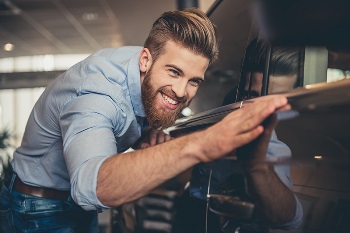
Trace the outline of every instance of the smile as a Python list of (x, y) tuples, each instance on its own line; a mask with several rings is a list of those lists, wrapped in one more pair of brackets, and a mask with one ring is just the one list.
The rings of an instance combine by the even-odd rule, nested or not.
[(171, 98), (164, 94), (162, 94), (163, 99), (170, 104), (175, 105), (177, 105), (179, 102)]

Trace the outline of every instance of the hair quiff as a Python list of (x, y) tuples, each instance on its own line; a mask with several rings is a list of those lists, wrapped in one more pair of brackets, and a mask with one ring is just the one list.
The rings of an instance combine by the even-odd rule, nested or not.
[(154, 23), (148, 37), (145, 42), (144, 47), (149, 49), (154, 61), (164, 52), (164, 46), (166, 42), (170, 40), (180, 44), (197, 54), (200, 54), (209, 59), (212, 64), (218, 57), (218, 52), (217, 31), (215, 26), (209, 19), (204, 12), (196, 8), (190, 8), (182, 11), (171, 11), (163, 13)]

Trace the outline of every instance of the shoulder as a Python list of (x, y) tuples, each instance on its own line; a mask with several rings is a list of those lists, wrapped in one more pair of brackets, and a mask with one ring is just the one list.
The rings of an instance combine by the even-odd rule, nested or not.
[(144, 47), (138, 46), (122, 46), (124, 47), (112, 48), (108, 48), (102, 49), (91, 55), (94, 56), (100, 56), (108, 58), (113, 59), (121, 57), (130, 57), (137, 53), (140, 53), (143, 48)]
[(101, 73), (105, 76), (110, 76), (110, 77), (122, 74), (127, 74), (129, 67), (135, 67), (132, 69), (138, 69), (138, 60), (142, 47), (134, 46), (125, 46), (127, 47), (113, 48), (108, 48), (100, 50), (93, 54), (88, 57), (79, 63), (78, 62), (78, 66), (73, 70), (77, 69), (80, 70), (87, 75), (91, 75), (91, 73)]

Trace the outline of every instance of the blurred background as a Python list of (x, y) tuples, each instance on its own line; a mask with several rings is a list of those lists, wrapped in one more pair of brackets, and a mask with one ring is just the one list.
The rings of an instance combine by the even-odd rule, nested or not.
[[(215, 0), (192, 0), (188, 1), (172, 0), (62, 0), (0, 0), (0, 163), (7, 163), (12, 156), (13, 150), (20, 144), (26, 123), (33, 106), (49, 82), (70, 67), (96, 51), (103, 48), (131, 45), (142, 46), (154, 21), (164, 12), (191, 7), (198, 7), (206, 13)], [(110, 212), (106, 211), (99, 216), (100, 232), (106, 232), (110, 230)], [(0, 166), (0, 174), (3, 167)]]
[[(252, 6), (253, 0), (79, 0), (0, 0), (0, 138), (8, 138), (5, 144), (0, 142), (0, 155), (12, 155), (12, 151), (20, 144), (31, 109), (49, 82), (73, 65), (99, 49), (110, 47), (118, 47), (126, 45), (143, 45), (153, 22), (162, 12), (190, 7), (198, 7), (208, 14), (213, 22), (218, 26), (220, 49), (219, 60), (210, 66), (206, 74), (206, 79), (192, 103), (184, 112), (182, 116), (188, 116), (221, 106), (226, 93), (238, 84), (240, 77), (241, 65), (248, 41), (256, 35), (259, 19), (255, 14)], [(315, 160), (318, 164), (312, 163), (292, 167), (292, 176), (296, 191), (301, 199), (305, 213), (303, 225), (304, 230), (297, 230), (292, 232), (319, 232), (321, 228), (327, 232), (344, 232), (331, 230), (336, 221), (340, 230), (349, 218), (350, 200), (349, 168), (329, 167), (320, 169), (321, 160)], [(325, 82), (331, 82), (350, 77), (350, 48), (343, 50), (339, 47), (305, 46), (305, 53), (302, 86)], [(317, 153), (322, 156), (327, 146), (331, 147), (330, 154), (349, 162), (349, 150), (327, 135), (309, 130), (307, 134), (294, 132), (289, 135), (299, 139), (296, 152), (304, 151), (305, 147), (301, 147), (300, 143), (314, 138), (313, 144), (308, 144), (311, 149), (307, 151), (313, 158)], [(100, 214), (101, 233), (110, 230), (110, 211)], [(336, 31), (327, 31), (327, 33), (339, 38), (349, 38), (349, 27)], [(325, 116), (318, 124), (312, 118), (308, 125), (315, 124), (315, 128), (326, 124), (329, 119)], [(318, 17), (308, 12), (304, 15), (299, 13), (298, 17), (293, 15), (286, 17), (292, 20), (303, 19), (308, 15)], [(319, 15), (328, 20), (337, 16), (330, 14), (328, 10)], [(322, 0), (329, 9), (333, 6)], [(334, 25), (321, 24), (329, 28)], [(309, 0), (313, 4), (318, 4), (317, 1)], [(343, 138), (350, 139), (347, 133)], [(350, 130), (339, 127), (340, 130)], [(294, 153), (297, 156), (304, 153)], [(350, 9), (345, 7), (345, 12)], [(316, 153), (312, 148), (317, 148)], [(341, 0), (335, 2), (347, 2)], [(297, 124), (295, 129), (301, 126)]]
[[(0, 0), (0, 130), (7, 129), (13, 134), (12, 141), (13, 146), (19, 145), (30, 112), (35, 102), (49, 82), (71, 66), (99, 49), (127, 45), (138, 45), (142, 46), (154, 20), (166, 11), (196, 6), (209, 14), (212, 21), (218, 26), (220, 41), (220, 53), (219, 60), (208, 69), (205, 82), (189, 109), (184, 112), (184, 116), (192, 115), (221, 105), (226, 92), (239, 82), (240, 68), (246, 46), (250, 38), (254, 33), (254, 23), (252, 13), (252, 1), (232, 0), (233, 1), (207, 0), (130, 0), (126, 1), (104, 0)], [(305, 80), (304, 84), (341, 79), (349, 75), (346, 63), (350, 56), (342, 51), (328, 51), (327, 49), (310, 47), (306, 52), (306, 61), (309, 67), (305, 72), (317, 73), (318, 80)], [(317, 65), (318, 70), (311, 69)]]
[(142, 46), (147, 36), (153, 22), (163, 12), (191, 6), (197, 6), (206, 12), (215, 0), (184, 1), (168, 0), (130, 0), (126, 1), (104, 0), (0, 0), (0, 130), (7, 129), (14, 135), (12, 145), (16, 146), (20, 143), (27, 119), (34, 104), (48, 83), (68, 68), (97, 50), (109, 47), (117, 47), (125, 45), (137, 45)]

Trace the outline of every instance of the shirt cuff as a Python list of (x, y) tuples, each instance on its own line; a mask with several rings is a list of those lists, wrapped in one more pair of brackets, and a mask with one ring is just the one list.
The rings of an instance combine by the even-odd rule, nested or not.
[(97, 186), (97, 180), (98, 172), (102, 164), (108, 157), (98, 157), (89, 160), (83, 163), (71, 179), (71, 194), (74, 201), (85, 210), (88, 211), (93, 210), (97, 210), (101, 212), (110, 208), (102, 204), (97, 197), (97, 192), (96, 194)]

